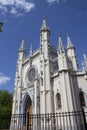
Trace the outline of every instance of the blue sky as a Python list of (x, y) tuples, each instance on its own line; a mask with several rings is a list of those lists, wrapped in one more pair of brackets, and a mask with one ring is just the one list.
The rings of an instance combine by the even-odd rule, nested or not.
[(39, 40), (39, 33), (42, 22), (43, 17), (46, 17), (47, 24), (49, 27), (51, 31), (50, 43), (53, 45), (58, 46), (58, 33), (61, 33), (64, 45), (66, 46), (66, 40), (67, 32), (70, 37), (76, 49), (77, 53), (78, 62), (81, 69), (82, 53), (82, 49), (84, 49), (87, 55), (87, 0), (0, 0), (0, 19), (4, 24), (2, 33), (0, 33), (0, 89), (6, 89), (10, 91), (13, 91), (14, 85), (14, 80), (16, 68), (17, 54), (18, 49), (19, 49), (21, 42), (22, 39), (24, 39), (27, 52), (27, 55), (29, 55), (29, 51), (32, 42), (33, 50), (34, 50), (38, 48), (40, 43)]

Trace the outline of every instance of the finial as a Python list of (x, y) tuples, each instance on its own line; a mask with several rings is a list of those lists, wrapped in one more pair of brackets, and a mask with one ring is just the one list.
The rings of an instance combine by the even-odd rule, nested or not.
[(31, 42), (30, 53), (30, 66), (32, 66), (32, 57), (33, 53), (32, 48), (32, 44)]
[(87, 57), (84, 49), (83, 52), (83, 65), (82, 63), (83, 67), (83, 70), (87, 72)]
[(59, 49), (58, 47), (59, 51), (59, 52), (63, 52), (65, 49), (62, 41), (62, 37), (60, 33), (58, 34), (59, 38), (58, 42), (59, 44)]
[(19, 51), (25, 51), (25, 47), (24, 44), (25, 44), (24, 40), (22, 40), (21, 45), (19, 49)]
[(42, 23), (41, 30), (40, 28), (40, 33), (44, 31), (47, 31), (49, 34), (50, 36), (50, 32), (49, 28), (46, 23), (46, 18), (44, 16)]
[(41, 31), (42, 30), (49, 30), (49, 28), (47, 26), (46, 22), (46, 18), (44, 16), (42, 23)]
[(84, 61), (87, 60), (87, 57), (84, 49), (82, 49), (82, 50)]
[(67, 48), (74, 47), (68, 34), (67, 35)]
[(32, 48), (32, 44), (31, 42), (30, 52), (30, 56), (32, 56), (33, 53)]
[(46, 18), (43, 18), (42, 27), (42, 29), (46, 29), (47, 27), (46, 22)]

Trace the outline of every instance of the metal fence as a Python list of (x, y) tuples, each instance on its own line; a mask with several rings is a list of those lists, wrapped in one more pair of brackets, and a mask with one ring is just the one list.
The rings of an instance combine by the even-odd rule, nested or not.
[(29, 115), (29, 113), (25, 114), (15, 115), (0, 115), (0, 130), (87, 130), (86, 120), (87, 114), (83, 109), (82, 111), (70, 112), (55, 113), (45, 114)]

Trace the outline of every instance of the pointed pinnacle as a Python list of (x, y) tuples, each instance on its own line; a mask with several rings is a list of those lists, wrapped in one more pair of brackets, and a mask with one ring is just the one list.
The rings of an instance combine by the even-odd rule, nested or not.
[(74, 47), (69, 36), (67, 36), (67, 48)]
[(21, 45), (19, 49), (19, 51), (25, 51), (24, 40), (22, 40)]
[(85, 61), (87, 58), (85, 52), (83, 55)]
[(44, 18), (42, 24), (42, 29), (47, 29), (46, 20), (46, 18)]
[(59, 41), (58, 39), (59, 47), (59, 51), (63, 52), (65, 50), (62, 40), (61, 34), (59, 34)]
[(33, 53), (32, 49), (32, 45), (31, 43), (30, 51), (30, 55), (31, 57)]

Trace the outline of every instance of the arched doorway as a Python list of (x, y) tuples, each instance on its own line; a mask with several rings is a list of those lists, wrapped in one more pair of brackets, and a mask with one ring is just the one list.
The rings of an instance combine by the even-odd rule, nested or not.
[[(28, 121), (29, 126), (32, 126), (32, 102), (30, 96), (27, 94), (26, 94), (23, 107), (24, 118), (23, 121), (24, 126), (26, 126), (27, 122), (27, 118), (29, 119), (29, 123)], [(28, 118), (27, 116), (29, 112), (29, 116)]]

